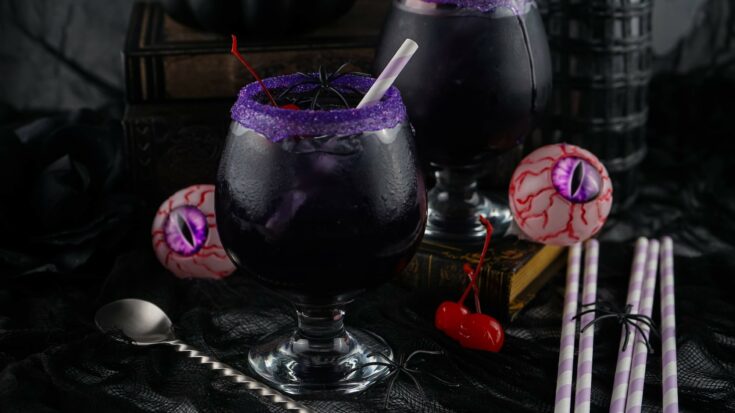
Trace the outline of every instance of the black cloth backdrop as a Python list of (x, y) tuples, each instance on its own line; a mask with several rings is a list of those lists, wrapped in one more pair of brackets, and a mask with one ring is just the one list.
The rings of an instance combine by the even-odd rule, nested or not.
[[(132, 296), (152, 300), (171, 314), (182, 340), (245, 371), (247, 348), (264, 334), (294, 321), (288, 304), (243, 277), (234, 276), (222, 282), (181, 281), (168, 274), (154, 259), (148, 233), (150, 221), (137, 198), (125, 191), (121, 157), (122, 135), (114, 111), (94, 112), (75, 109), (121, 107), (119, 53), (130, 1), (101, 6), (86, 0), (56, 2), (7, 0), (0, 2), (0, 41), (1, 45), (0, 130), (0, 260), (0, 412), (240, 412), (279, 411), (168, 348), (137, 348), (96, 332), (92, 320), (96, 308), (112, 300)], [(675, 238), (680, 400), (683, 411), (735, 412), (735, 214), (734, 109), (730, 103), (735, 90), (732, 80), (733, 7), (728, 0), (709, 0), (688, 37), (657, 63), (660, 70), (693, 69), (693, 75), (658, 75), (651, 89), (650, 151), (643, 165), (640, 199), (633, 208), (611, 219), (602, 236), (600, 297), (620, 305), (624, 299), (634, 238), (670, 234)], [(423, 375), (418, 377), (427, 398), (403, 375), (390, 399), (389, 411), (485, 412), (551, 412), (553, 405), (564, 277), (558, 275), (511, 324), (506, 325), (506, 345), (498, 355), (465, 350), (432, 328), (433, 312), (440, 300), (455, 297), (457, 291), (438, 296), (409, 291), (389, 284), (358, 299), (349, 309), (348, 323), (369, 328), (384, 336), (399, 354), (421, 349), (445, 350), (446, 356), (422, 358), (417, 365), (462, 386), (452, 390)], [(592, 399), (594, 411), (607, 411), (620, 328), (611, 323), (597, 327)], [(359, 395), (330, 399), (307, 399), (307, 404), (322, 412), (379, 412), (387, 387), (382, 383)], [(660, 352), (649, 357), (643, 411), (660, 412)], [(29, 118), (18, 113), (59, 111), (63, 114)]]

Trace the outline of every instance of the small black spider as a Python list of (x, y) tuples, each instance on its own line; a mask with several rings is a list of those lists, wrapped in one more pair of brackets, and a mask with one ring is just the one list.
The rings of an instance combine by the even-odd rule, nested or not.
[(632, 314), (632, 305), (628, 304), (622, 311), (617, 307), (607, 302), (599, 302), (595, 303), (590, 303), (580, 306), (585, 307), (595, 306), (595, 308), (580, 311), (573, 319), (580, 318), (582, 315), (592, 313), (599, 313), (603, 315), (598, 316), (581, 328), (582, 333), (589, 327), (594, 325), (600, 321), (607, 319), (616, 319), (618, 324), (622, 325), (625, 330), (625, 336), (621, 352), (627, 348), (629, 339), (631, 326), (637, 330), (648, 349), (649, 353), (653, 353), (653, 349), (647, 336), (639, 324), (642, 323), (646, 325), (652, 333), (659, 337), (660, 336), (651, 317), (639, 314)]
[(304, 99), (291, 98), (291, 102), (299, 106), (308, 106), (311, 110), (324, 108), (319, 102), (320, 97), (331, 94), (339, 99), (345, 108), (351, 108), (351, 106), (340, 89), (352, 92), (360, 96), (364, 96), (364, 93), (351, 86), (342, 84), (337, 86), (333, 85), (334, 81), (348, 74), (353, 75), (370, 77), (368, 74), (357, 72), (342, 72), (349, 63), (345, 63), (335, 71), (330, 73), (322, 66), (320, 66), (317, 74), (310, 74), (298, 72), (298, 75), (302, 76), (303, 80), (292, 85), (287, 88), (278, 95), (278, 99), (288, 99), (287, 95), (296, 88), (303, 85), (314, 85), (315, 87), (309, 91), (312, 95)]
[(351, 372), (357, 371), (370, 366), (385, 366), (390, 370), (389, 374), (385, 376), (383, 380), (390, 378), (386, 392), (383, 408), (387, 409), (394, 385), (400, 373), (405, 373), (412, 381), (425, 400), (427, 397), (415, 374), (424, 374), (436, 380), (440, 383), (452, 387), (459, 387), (459, 384), (450, 382), (430, 373), (414, 368), (408, 366), (413, 357), (420, 354), (437, 355), (443, 355), (444, 353), (440, 351), (416, 350), (406, 357), (405, 354), (401, 354), (398, 362), (391, 359), (382, 353), (372, 353), (368, 355), (369, 357), (380, 356), (385, 362), (380, 361), (367, 363), (360, 365), (350, 371)]

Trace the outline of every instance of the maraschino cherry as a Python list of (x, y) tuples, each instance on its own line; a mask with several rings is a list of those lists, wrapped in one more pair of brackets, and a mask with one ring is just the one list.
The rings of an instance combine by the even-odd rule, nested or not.
[(450, 301), (444, 301), (439, 307), (436, 312), (435, 319), (435, 324), (436, 328), (442, 331), (454, 340), (459, 341), (459, 327), (464, 317), (469, 314), (469, 310), (463, 305), (459, 303)]
[[(504, 332), (501, 325), (493, 318), (481, 312), (479, 296), (476, 280), (484, 263), (493, 231), (493, 227), (487, 219), (481, 216), (480, 221), (485, 227), (487, 232), (482, 252), (476, 268), (473, 270), (470, 265), (466, 263), (463, 268), (470, 281), (458, 302), (446, 301), (440, 304), (435, 315), (435, 326), (464, 347), (474, 349), (496, 352), (501, 349), (504, 341)], [(476, 313), (472, 314), (464, 304), (471, 289), (474, 291), (475, 307)]]
[[(466, 300), (471, 288), (475, 289), (477, 288), (473, 277), (474, 271), (468, 263), (465, 263), (463, 268), (469, 279), (470, 284), (467, 287), (460, 298), (457, 302), (449, 301), (444, 301), (437, 309), (435, 317), (435, 326), (457, 342), (460, 339), (459, 330), (460, 325), (464, 317), (469, 313), (469, 309), (463, 304)], [(475, 294), (476, 305), (479, 303), (478, 300), (479, 295)]]
[(498, 321), (492, 317), (478, 312), (473, 314), (467, 314), (463, 319), (459, 328), (460, 343), (463, 347), (473, 349), (494, 352), (498, 352), (502, 348), (504, 341), (504, 330)]

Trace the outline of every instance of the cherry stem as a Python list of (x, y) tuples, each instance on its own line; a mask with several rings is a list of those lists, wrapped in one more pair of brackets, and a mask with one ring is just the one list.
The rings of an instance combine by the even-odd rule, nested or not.
[[(471, 289), (475, 289), (475, 296), (479, 295), (477, 291), (477, 286), (475, 282), (474, 272), (468, 263), (465, 263), (463, 268), (465, 272), (469, 279), (469, 283), (465, 289), (462, 295), (458, 301), (458, 304), (463, 305)], [(477, 305), (477, 300), (476, 303)]]
[(476, 312), (481, 313), (481, 309), (479, 297), (479, 290), (475, 281), (476, 277), (475, 271), (473, 271), (469, 263), (465, 263), (463, 268), (465, 272), (469, 279), (469, 283), (465, 289), (462, 296), (458, 302), (458, 304), (463, 305), (470, 291), (470, 289), (474, 290), (474, 294), (475, 308)]
[(475, 270), (475, 274), (478, 274), (482, 267), (490, 244), (491, 238), (493, 232), (493, 228), (490, 222), (484, 217), (480, 216), (479, 220), (486, 229), (486, 235), (482, 252), (476, 268)]
[(237, 40), (236, 35), (232, 34), (232, 41), (231, 52), (246, 68), (256, 80), (260, 85), (266, 95), (274, 107), (278, 107), (277, 103), (262, 80), (257, 73), (238, 51)]
[(476, 312), (481, 314), (482, 313), (479, 296), (479, 290), (476, 283), (476, 279), (478, 274), (479, 273), (473, 272), (471, 278), (470, 276), (471, 282), (471, 284), (470, 284), (473, 288), (474, 294), (475, 308)]
[(477, 265), (474, 271), (471, 268), (468, 263), (464, 265), (464, 270), (470, 280), (469, 284), (466, 288), (457, 304), (461, 305), (465, 302), (471, 288), (474, 292), (474, 296), (476, 311), (478, 313), (482, 313), (480, 304), (479, 293), (479, 289), (476, 283), (476, 279), (482, 268), (489, 246), (493, 232), (493, 228), (490, 222), (484, 217), (480, 215), (479, 219), (481, 223), (486, 229), (486, 235), (482, 251)]

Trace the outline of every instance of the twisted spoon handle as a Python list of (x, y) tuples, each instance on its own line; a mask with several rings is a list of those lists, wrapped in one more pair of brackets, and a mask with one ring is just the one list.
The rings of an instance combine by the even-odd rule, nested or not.
[(312, 410), (296, 401), (242, 373), (228, 365), (214, 360), (186, 344), (178, 340), (166, 341), (166, 343), (174, 346), (177, 351), (187, 353), (188, 357), (196, 359), (202, 364), (207, 365), (213, 370), (235, 382), (244, 384), (246, 388), (254, 392), (260, 396), (289, 411), (301, 413), (314, 413)]

